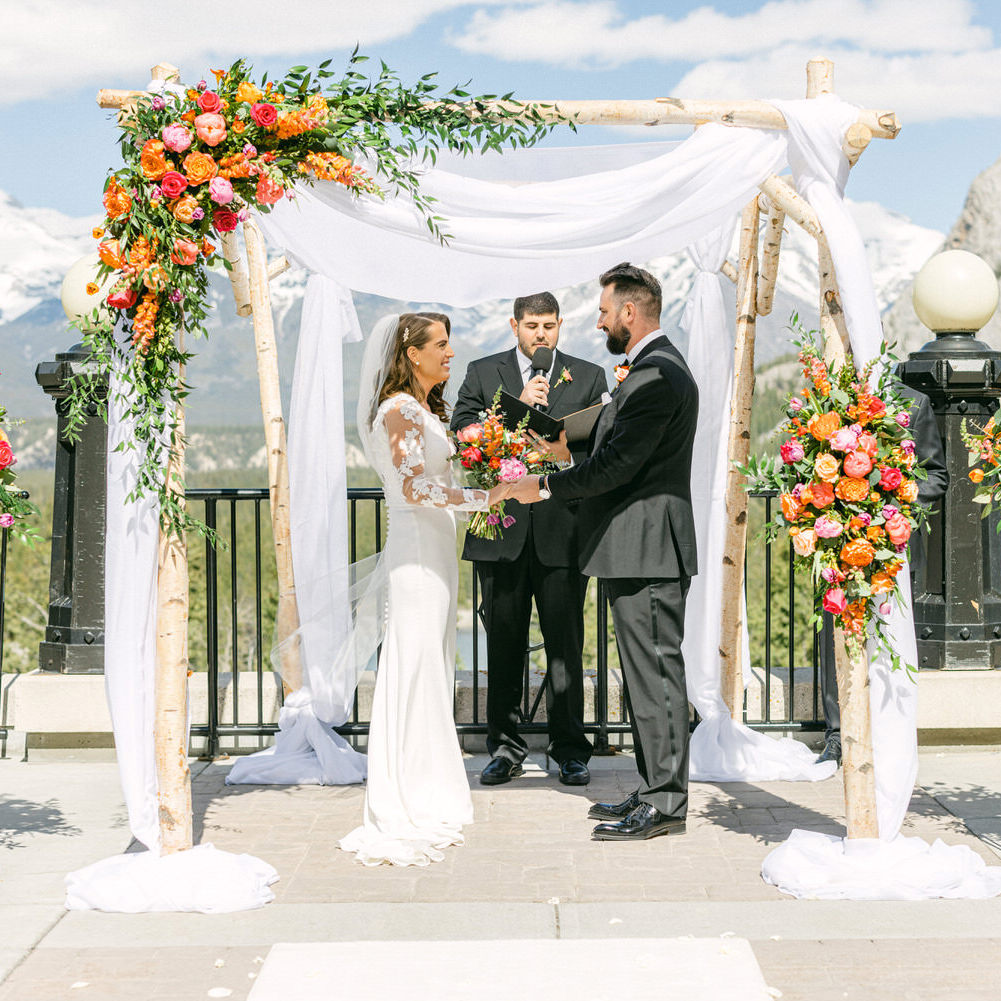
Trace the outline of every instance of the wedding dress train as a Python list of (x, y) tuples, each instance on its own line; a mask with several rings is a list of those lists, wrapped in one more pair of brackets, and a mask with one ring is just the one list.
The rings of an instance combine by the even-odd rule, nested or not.
[(487, 492), (456, 487), (448, 460), (453, 450), (442, 422), (411, 397), (400, 393), (381, 404), (372, 423), (371, 459), (383, 483), (388, 513), (388, 534), (384, 555), (388, 571), (387, 626), (379, 661), (368, 743), (368, 775), (363, 824), (341, 840), (338, 846), (365, 864), (423, 865), (443, 859), (441, 848), (462, 843), (461, 827), (473, 820), (471, 796), (453, 720), (453, 693), (458, 576), (455, 512), (486, 509)]

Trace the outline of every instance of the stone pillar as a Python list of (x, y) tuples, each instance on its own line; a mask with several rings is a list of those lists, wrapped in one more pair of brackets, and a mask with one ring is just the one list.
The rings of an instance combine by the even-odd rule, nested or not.
[[(101, 674), (104, 668), (104, 572), (107, 426), (94, 403), (76, 442), (66, 440), (66, 401), (69, 378), (94, 372), (88, 353), (79, 343), (50, 361), (38, 364), (35, 379), (56, 404), (57, 430), (48, 621), (44, 640), (39, 647), (39, 665), (42, 670), (70, 674)], [(106, 382), (100, 391), (106, 396)]]

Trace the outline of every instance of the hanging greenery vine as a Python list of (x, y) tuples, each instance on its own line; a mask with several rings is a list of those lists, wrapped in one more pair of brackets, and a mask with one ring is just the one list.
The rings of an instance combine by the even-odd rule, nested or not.
[[(366, 58), (354, 52), (340, 80), (324, 61), (315, 72), (296, 65), (280, 80), (251, 80), (251, 68), (243, 59), (189, 89), (168, 83), (162, 94), (142, 95), (119, 122), (123, 166), (109, 174), (104, 191), (105, 224), (93, 231), (101, 263), (98, 280), (87, 286), (96, 308), (78, 325), (99, 369), (107, 372), (116, 359), (123, 371), (129, 408), (138, 424), (129, 444), (140, 456), (136, 495), (160, 494), (162, 527), (171, 532), (205, 528), (185, 513), (165, 487), (164, 470), (172, 442), (172, 417), (187, 391), (177, 374), (189, 355), (178, 347), (179, 334), (206, 336), (207, 268), (223, 259), (216, 244), (220, 234), (232, 231), (254, 210), (267, 213), (282, 198), (293, 198), (296, 182), (333, 181), (364, 197), (392, 198), (403, 192), (423, 214), (432, 235), (444, 243), (448, 238), (432, 198), (420, 191), (418, 167), (444, 149), (462, 153), (532, 145), (560, 123), (559, 117), (513, 101), (511, 94), (474, 97), (459, 87), (442, 90), (431, 72), (409, 88), (383, 63), (377, 79), (369, 79), (357, 69)], [(67, 401), (69, 436), (75, 436), (93, 404), (106, 405), (98, 395), (99, 379), (78, 378)]]

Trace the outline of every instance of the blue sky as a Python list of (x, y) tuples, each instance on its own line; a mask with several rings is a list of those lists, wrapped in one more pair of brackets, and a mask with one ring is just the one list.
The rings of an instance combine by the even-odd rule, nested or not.
[[(355, 43), (376, 60), (383, 59), (409, 80), (436, 69), (445, 83), (470, 81), (476, 93), (512, 91), (525, 98), (803, 97), (805, 62), (818, 54), (834, 59), (836, 92), (857, 104), (896, 110), (905, 128), (895, 141), (874, 140), (853, 173), (847, 193), (856, 200), (875, 200), (929, 227), (946, 230), (956, 218), (971, 179), (1001, 156), (1001, 5), (995, 0), (721, 0), (709, 3), (608, 0), (291, 0), (283, 5), (259, 0), (223, 4), (212, 0), (172, 0), (170, 4), (111, 0), (24, 0), (5, 12), (0, 48), (0, 187), (26, 205), (52, 207), (76, 216), (99, 212), (104, 172), (118, 161), (113, 120), (94, 100), (98, 87), (144, 87), (150, 65), (162, 61), (178, 64), (187, 83), (242, 55), (274, 75), (299, 62), (313, 65), (330, 56), (341, 67)], [(599, 143), (675, 137), (661, 129), (588, 129), (553, 141)]]

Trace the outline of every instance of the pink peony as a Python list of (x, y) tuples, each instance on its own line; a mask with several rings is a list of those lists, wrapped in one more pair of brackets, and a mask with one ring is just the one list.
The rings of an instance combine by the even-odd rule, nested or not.
[(787, 464), (792, 464), (798, 462), (804, 458), (805, 452), (801, 443), (795, 439), (789, 439), (781, 445), (780, 452), (783, 462)]
[(466, 444), (478, 442), (482, 436), (483, 426), (478, 423), (473, 423), (458, 431), (456, 437), (458, 441)]
[(858, 520), (864, 527), (868, 528), (871, 524), (872, 519), (870, 514), (864, 512), (855, 516)]
[(884, 505), (881, 511), (881, 515), (885, 521), (889, 521), (893, 516), (897, 514), (899, 509), (893, 505)]
[(792, 541), (793, 547), (797, 555), (803, 557), (811, 555), (815, 551), (816, 545), (816, 532), (812, 529), (805, 529), (800, 531), (792, 537)]
[(227, 179), (216, 175), (209, 183), (209, 189), (210, 199), (215, 203), (221, 205), (227, 204), (232, 201), (234, 197), (234, 193), (231, 182)]
[(503, 482), (515, 482), (520, 480), (527, 475), (527, 468), (520, 460), (509, 458), (501, 460), (498, 472), (499, 479)]
[(834, 434), (830, 436), (829, 441), (832, 448), (837, 451), (846, 452), (854, 450), (858, 445), (858, 436), (849, 428), (840, 428)]
[(192, 140), (191, 132), (186, 126), (179, 124), (172, 124), (164, 128), (161, 133), (161, 137), (165, 147), (173, 152), (180, 153), (185, 151), (191, 146)]
[(843, 525), (835, 519), (822, 514), (814, 523), (814, 531), (819, 538), (835, 538), (840, 535), (843, 530)]
[(194, 122), (196, 133), (199, 139), (207, 145), (213, 147), (218, 145), (226, 138), (227, 132), (225, 118), (219, 114), (205, 113), (195, 118)]
[(824, 595), (822, 603), (824, 610), (832, 614), (838, 615), (844, 612), (848, 603), (844, 591), (840, 588), (829, 588)]
[(859, 437), (859, 448), (872, 458), (877, 456), (879, 449), (878, 442), (875, 436), (869, 432), (863, 432)]
[(845, 474), (850, 477), (861, 478), (868, 476), (872, 469), (872, 461), (868, 454), (860, 449), (848, 453), (843, 462)]
[(11, 527), (14, 523), (14, 519), (13, 515), (7, 512), (2, 513), (4, 514), (0, 514), (0, 527), (5, 528)]
[(879, 485), (881, 489), (887, 492), (895, 491), (900, 485), (903, 477), (900, 469), (893, 467), (882, 467)]
[(178, 198), (186, 189), (188, 185), (186, 177), (182, 174), (176, 171), (168, 171), (161, 180), (161, 187), (162, 193), (166, 198), (171, 199)]
[(888, 536), (892, 544), (896, 547), (901, 547), (906, 544), (911, 534), (911, 526), (909, 522), (903, 515), (898, 512), (886, 522), (885, 529)]
[(280, 200), (284, 194), (284, 190), (282, 186), (274, 181), (266, 175), (262, 174), (259, 178), (256, 190), (256, 196), (259, 203), (264, 204), (273, 204)]

